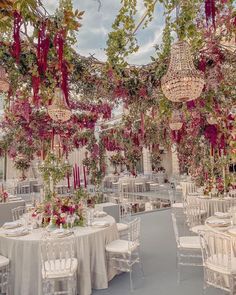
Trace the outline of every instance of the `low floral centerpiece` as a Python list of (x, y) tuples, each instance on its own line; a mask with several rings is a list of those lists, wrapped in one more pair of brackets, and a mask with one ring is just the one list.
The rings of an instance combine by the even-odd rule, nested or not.
[(84, 226), (84, 208), (82, 202), (77, 202), (74, 198), (69, 196), (63, 197), (54, 196), (49, 201), (45, 201), (37, 205), (35, 209), (32, 214), (32, 217), (36, 217), (41, 216), (42, 226), (47, 226), (50, 224), (56, 227), (80, 226)]
[(7, 192), (3, 190), (0, 192), (0, 203), (4, 203), (7, 202), (9, 196)]
[(225, 192), (228, 192), (228, 188), (226, 186), (225, 188), (224, 180), (220, 177), (216, 178), (212, 178), (207, 179), (204, 189), (204, 195), (208, 196), (217, 197), (223, 197)]

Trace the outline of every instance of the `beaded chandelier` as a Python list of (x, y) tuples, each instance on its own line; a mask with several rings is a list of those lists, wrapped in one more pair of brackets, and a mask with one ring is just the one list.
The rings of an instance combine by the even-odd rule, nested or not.
[(9, 82), (8, 82), (5, 69), (1, 66), (0, 67), (0, 93), (1, 91), (3, 92), (7, 92), (9, 89)]
[(71, 117), (72, 114), (64, 99), (64, 94), (63, 94), (61, 89), (60, 88), (56, 88), (55, 91), (55, 96), (51, 105), (48, 106), (48, 113), (52, 120), (58, 122), (64, 122), (68, 121)]
[(180, 111), (178, 110), (174, 110), (172, 113), (169, 123), (169, 126), (171, 130), (176, 131), (180, 130), (182, 128), (183, 124), (182, 116)]
[(172, 45), (171, 52), (171, 57), (169, 67), (166, 75), (162, 77), (161, 82), (162, 91), (166, 97), (170, 100), (174, 102), (184, 102), (197, 99), (200, 95), (204, 86), (204, 77), (203, 73), (195, 69), (195, 68), (191, 54), (189, 44), (184, 41), (179, 41)]

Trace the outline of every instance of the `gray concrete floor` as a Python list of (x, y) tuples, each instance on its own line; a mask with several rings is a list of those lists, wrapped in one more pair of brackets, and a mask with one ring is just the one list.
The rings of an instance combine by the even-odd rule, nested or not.
[[(176, 245), (171, 218), (170, 209), (157, 211), (140, 215), (141, 219), (141, 254), (144, 270), (144, 277), (143, 279), (138, 266), (134, 267), (133, 278), (135, 291), (132, 294), (137, 295), (196, 295), (203, 294), (203, 271), (202, 267), (182, 266), (181, 270), (181, 281), (179, 285), (177, 282), (176, 259)], [(123, 273), (114, 278), (109, 284), (109, 288), (105, 290), (94, 290), (93, 295), (122, 295), (131, 294), (131, 293), (129, 287), (129, 274)], [(223, 291), (212, 288), (208, 288), (205, 295), (220, 295), (224, 294)]]

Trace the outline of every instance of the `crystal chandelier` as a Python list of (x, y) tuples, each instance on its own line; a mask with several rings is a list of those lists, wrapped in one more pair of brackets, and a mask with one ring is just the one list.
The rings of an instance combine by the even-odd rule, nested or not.
[(166, 75), (162, 77), (161, 82), (162, 91), (166, 97), (170, 100), (174, 102), (184, 102), (192, 100), (197, 99), (200, 95), (204, 86), (204, 77), (203, 73), (198, 70), (196, 70), (193, 61), (190, 50), (189, 44), (184, 41), (179, 41), (172, 45), (171, 52), (171, 57), (169, 67)]
[(53, 100), (51, 105), (48, 106), (48, 113), (52, 120), (58, 122), (64, 122), (68, 121), (71, 117), (72, 114), (64, 99), (64, 95), (61, 89), (60, 88), (56, 88), (55, 91), (55, 96)]
[(169, 126), (171, 130), (176, 131), (180, 130), (182, 128), (183, 124), (182, 115), (180, 111), (178, 110), (174, 110), (172, 113), (169, 123)]
[(0, 93), (1, 91), (3, 92), (7, 92), (9, 89), (9, 82), (8, 82), (5, 69), (1, 66), (0, 67)]

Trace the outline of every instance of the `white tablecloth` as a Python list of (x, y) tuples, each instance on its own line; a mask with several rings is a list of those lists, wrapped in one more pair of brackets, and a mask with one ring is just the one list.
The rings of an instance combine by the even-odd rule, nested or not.
[[(97, 289), (104, 289), (108, 287), (108, 281), (112, 279), (116, 273), (113, 269), (107, 269), (105, 250), (105, 245), (110, 242), (118, 238), (118, 233), (116, 224), (114, 220), (110, 215), (104, 218), (99, 218), (99, 220), (108, 220), (111, 226), (104, 228), (80, 227), (75, 228), (76, 248), (76, 256), (78, 260), (78, 269), (77, 273), (78, 291), (78, 295), (88, 295), (92, 293), (92, 288)], [(42, 295), (41, 265), (40, 254), (40, 241), (42, 237), (43, 229), (37, 229), (28, 235), (15, 238), (5, 237), (3, 229), (0, 229), (0, 253), (10, 259), (11, 267), (11, 291), (9, 295)]]
[(215, 212), (227, 212), (230, 207), (235, 206), (236, 206), (236, 198), (213, 198), (197, 197), (197, 200), (200, 205), (200, 208), (206, 211), (208, 217), (214, 215)]

